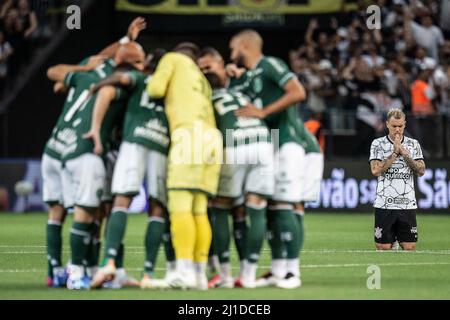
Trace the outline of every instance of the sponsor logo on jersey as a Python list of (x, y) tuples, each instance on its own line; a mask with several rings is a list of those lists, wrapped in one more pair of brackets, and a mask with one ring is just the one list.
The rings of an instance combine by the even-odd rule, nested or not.
[(393, 198), (394, 197), (389, 197), (386, 199), (386, 203), (389, 204), (408, 204), (412, 201), (410, 199), (401, 197), (397, 197)]
[(375, 234), (374, 232), (375, 238), (380, 239), (382, 236), (382, 230), (384, 229), (377, 227), (375, 229)]
[(411, 175), (409, 172), (402, 172), (400, 171), (401, 169), (397, 167), (392, 167), (388, 169), (388, 171), (384, 174), (384, 178), (391, 180), (397, 179), (408, 180), (410, 179)]

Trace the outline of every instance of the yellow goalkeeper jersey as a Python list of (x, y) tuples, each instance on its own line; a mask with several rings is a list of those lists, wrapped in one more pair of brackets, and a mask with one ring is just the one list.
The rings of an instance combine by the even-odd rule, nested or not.
[(211, 87), (201, 71), (192, 59), (185, 55), (180, 53), (171, 52), (166, 54), (159, 63), (155, 72), (151, 78), (147, 86), (147, 93), (153, 98), (160, 98), (165, 97), (165, 106), (171, 134), (176, 128), (187, 127), (191, 127), (195, 121), (201, 121), (207, 126), (212, 127), (216, 127), (211, 97), (212, 93)]

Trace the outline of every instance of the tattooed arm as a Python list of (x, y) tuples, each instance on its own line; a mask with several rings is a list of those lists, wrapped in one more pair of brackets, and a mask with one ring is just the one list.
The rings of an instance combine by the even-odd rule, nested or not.
[(425, 172), (425, 164), (424, 160), (414, 160), (409, 153), (408, 150), (403, 147), (401, 147), (400, 153), (403, 157), (407, 164), (413, 171), (417, 172), (418, 176), (423, 176)]
[(398, 157), (397, 153), (393, 152), (389, 157), (382, 161), (380, 160), (374, 160), (370, 161), (371, 171), (373, 175), (377, 177), (381, 175), (388, 170)]

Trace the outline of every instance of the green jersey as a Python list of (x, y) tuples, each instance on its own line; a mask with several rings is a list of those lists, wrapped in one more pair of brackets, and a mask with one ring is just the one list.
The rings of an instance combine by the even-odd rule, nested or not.
[(238, 92), (231, 91), (226, 89), (221, 89), (219, 90), (214, 90), (212, 99), (215, 112), (216, 123), (224, 138), (224, 147), (227, 147), (266, 141), (266, 142), (270, 141), (270, 135), (269, 130), (265, 122), (259, 119), (253, 118), (236, 117), (234, 113), (237, 109), (245, 107), (249, 102), (249, 98)]
[[(282, 97), (285, 93), (284, 86), (288, 81), (296, 77), (289, 69), (283, 61), (277, 58), (273, 57), (264, 56), (258, 63), (254, 69), (248, 71), (237, 81), (233, 81), (231, 84), (233, 88), (241, 91), (246, 94), (251, 98), (254, 105), (261, 108), (270, 104)], [(280, 145), (289, 142), (301, 143), (300, 131), (302, 123), (297, 113), (295, 105), (293, 105), (278, 113), (269, 115), (265, 120), (269, 128), (279, 130), (279, 135)]]
[[(64, 118), (73, 105), (77, 103), (80, 96), (83, 90), (78, 88), (78, 91), (75, 87), (71, 87), (68, 93), (66, 98), (60, 115), (53, 129), (50, 137), (46, 144), (44, 149), (44, 153), (56, 159), (61, 160), (61, 155), (63, 151), (64, 147), (64, 143), (57, 139), (58, 131), (66, 125)], [(89, 72), (96, 76), (97, 76), (99, 80), (103, 78), (107, 75), (111, 73), (115, 67), (115, 64), (113, 60), (109, 59), (102, 64), (95, 68), (95, 69)], [(89, 57), (82, 60), (78, 65), (86, 65), (89, 59)]]
[(167, 156), (170, 142), (168, 122), (164, 109), (164, 103), (163, 99), (151, 99), (146, 91), (147, 83), (151, 79), (139, 71), (132, 71), (128, 73), (132, 80), (132, 91), (127, 106), (123, 128), (123, 140), (126, 141), (139, 144), (166, 155)]
[[(83, 138), (83, 135), (89, 131), (91, 126), (93, 110), (97, 94), (89, 97), (89, 88), (100, 79), (94, 72), (79, 72), (77, 73), (70, 73), (66, 76), (65, 83), (66, 86), (74, 87), (76, 96), (75, 98), (77, 102), (72, 105), (63, 118), (64, 124), (58, 131), (56, 138), (64, 144), (61, 160), (64, 162), (86, 153), (92, 153), (93, 149), (93, 140)], [(115, 98), (109, 107), (105, 115), (102, 125), (100, 134), (105, 153), (109, 150), (109, 146), (111, 139), (111, 133), (115, 125), (118, 123), (123, 112), (124, 101), (127, 97), (127, 93), (121, 89), (117, 89)]]

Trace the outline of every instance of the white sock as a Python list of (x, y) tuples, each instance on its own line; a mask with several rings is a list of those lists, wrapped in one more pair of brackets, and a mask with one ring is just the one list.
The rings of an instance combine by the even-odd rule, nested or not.
[(205, 262), (195, 262), (194, 264), (195, 268), (195, 272), (199, 274), (205, 274), (206, 272), (207, 263)]
[(299, 272), (300, 264), (300, 259), (298, 258), (296, 259), (287, 259), (286, 266), (287, 271), (289, 274), (289, 272), (293, 274), (294, 276), (299, 277), (300, 275), (300, 270)]
[(184, 273), (189, 272), (187, 273), (194, 272), (194, 264), (192, 260), (184, 259), (180, 259), (176, 260), (176, 271), (179, 272)]
[(284, 278), (287, 272), (286, 271), (286, 259), (276, 259), (271, 261), (271, 271), (276, 277), (280, 278)]
[(240, 267), (239, 276), (242, 276), (243, 275), (243, 271), (246, 263), (248, 261), (245, 259), (241, 260), (240, 261)]
[(212, 272), (220, 273), (220, 263), (217, 255), (212, 255), (214, 256), (209, 257), (208, 262), (208, 264)]
[(176, 269), (176, 262), (174, 261), (167, 261), (167, 266), (166, 264), (167, 271), (175, 271)]
[(232, 276), (231, 271), (231, 265), (228, 261), (227, 263), (221, 263), (220, 266), (220, 275), (222, 279), (226, 279), (231, 277)]
[(257, 267), (258, 267), (257, 263), (251, 263), (246, 261), (243, 272), (243, 278), (247, 279), (245, 280), (255, 281), (256, 279), (256, 275)]

